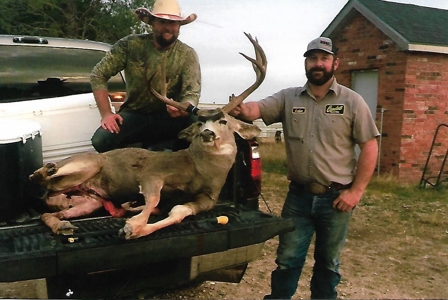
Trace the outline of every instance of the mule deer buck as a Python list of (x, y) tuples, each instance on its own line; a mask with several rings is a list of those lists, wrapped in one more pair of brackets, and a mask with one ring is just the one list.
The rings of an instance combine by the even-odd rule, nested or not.
[[(114, 216), (122, 216), (127, 210), (140, 212), (128, 219), (119, 234), (127, 239), (133, 239), (148, 235), (157, 230), (182, 221), (185, 217), (212, 209), (215, 205), (228, 173), (234, 163), (236, 154), (235, 132), (245, 139), (251, 139), (259, 134), (260, 129), (254, 125), (248, 124), (231, 117), (228, 112), (238, 105), (262, 83), (265, 77), (267, 62), (264, 52), (256, 39), (245, 33), (253, 45), (256, 53), (256, 59), (241, 54), (252, 63), (256, 74), (256, 82), (238, 96), (232, 95), (228, 104), (221, 108), (206, 110), (184, 105), (166, 97), (166, 83), (160, 93), (153, 90), (156, 97), (167, 104), (198, 115), (198, 121), (179, 133), (179, 137), (191, 142), (190, 146), (186, 149), (175, 152), (153, 152), (145, 149), (133, 148), (119, 149), (100, 154), (91, 153), (72, 156), (57, 163), (48, 163), (29, 176), (31, 180), (40, 184), (47, 192), (46, 200), (48, 205), (59, 211), (42, 214), (41, 220), (57, 234), (72, 234), (77, 228), (66, 219), (88, 215), (104, 206)], [(174, 206), (169, 213), (168, 217), (157, 222), (148, 224), (149, 215), (157, 213), (161, 196), (173, 192), (180, 193), (185, 202)], [(130, 204), (140, 197), (144, 195), (144, 205), (135, 208)]]

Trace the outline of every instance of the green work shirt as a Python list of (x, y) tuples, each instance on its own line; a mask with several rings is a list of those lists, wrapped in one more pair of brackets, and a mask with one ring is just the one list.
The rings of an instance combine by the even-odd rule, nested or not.
[(268, 125), (277, 122), (282, 122), (283, 126), (288, 164), (288, 179), (302, 183), (315, 181), (328, 186), (333, 182), (347, 184), (353, 181), (356, 169), (356, 160), (355, 145), (366, 142), (380, 135), (367, 104), (361, 96), (352, 90), (337, 83), (335, 78), (329, 91), (320, 101), (316, 101), (308, 87), (296, 87), (284, 89), (271, 96), (259, 101), (259, 105), (263, 121)]
[(161, 69), (166, 55), (166, 79), (169, 83), (167, 89), (167, 97), (179, 102), (189, 102), (197, 107), (199, 101), (201, 86), (201, 73), (198, 58), (195, 50), (177, 39), (173, 47), (167, 50), (156, 50), (152, 34), (131, 35), (119, 40), (98, 64), (93, 68), (90, 78), (92, 90), (107, 90), (107, 81), (119, 72), (124, 70), (126, 85), (126, 100), (119, 110), (130, 110), (145, 113), (156, 111), (165, 110), (165, 104), (154, 96), (150, 91), (151, 86), (160, 93), (162, 89), (163, 80)]

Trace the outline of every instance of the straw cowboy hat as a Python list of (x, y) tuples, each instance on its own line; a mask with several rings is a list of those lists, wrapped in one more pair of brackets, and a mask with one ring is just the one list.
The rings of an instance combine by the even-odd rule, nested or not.
[(153, 18), (158, 18), (175, 21), (179, 21), (181, 25), (185, 25), (190, 23), (197, 19), (197, 14), (191, 14), (187, 17), (182, 17), (179, 5), (177, 0), (156, 0), (151, 11), (145, 8), (139, 8), (135, 10), (135, 12), (141, 21), (151, 25)]

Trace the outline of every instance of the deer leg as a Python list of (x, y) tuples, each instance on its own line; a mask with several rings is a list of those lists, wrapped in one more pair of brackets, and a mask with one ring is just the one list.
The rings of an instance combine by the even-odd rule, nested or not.
[(37, 170), (32, 174), (29, 177), (29, 179), (37, 183), (42, 183), (49, 179), (47, 179), (47, 178), (53, 175), (57, 172), (58, 169), (55, 163), (47, 163), (42, 167)]
[(196, 196), (195, 201), (186, 203), (181, 205), (177, 205), (173, 207), (169, 213), (168, 217), (162, 220), (155, 223), (150, 224), (146, 224), (142, 230), (142, 236), (151, 234), (152, 233), (163, 228), (171, 225), (180, 223), (184, 218), (191, 215), (195, 215), (200, 212), (207, 211), (213, 208), (216, 202), (215, 198), (211, 197), (206, 194), (201, 194)]
[(86, 181), (96, 175), (101, 170), (102, 164), (102, 158), (99, 154), (87, 153), (83, 155), (77, 155), (63, 160), (57, 163), (48, 163), (29, 176), (30, 180), (42, 186), (46, 187), (46, 189), (54, 191), (60, 191), (72, 188)]
[(145, 182), (140, 185), (141, 192), (145, 197), (145, 205), (140, 213), (127, 220), (125, 225), (119, 232), (119, 236), (123, 236), (127, 239), (132, 239), (140, 237), (145, 236), (144, 229), (152, 212), (157, 211), (156, 207), (159, 203), (160, 199), (160, 192), (163, 186), (163, 181), (158, 179), (148, 178)]
[(73, 225), (68, 221), (63, 221), (61, 215), (60, 217), (60, 212), (56, 212), (58, 213), (46, 213), (42, 214), (41, 219), (44, 223), (46, 225), (51, 229), (53, 233), (57, 234), (66, 235), (73, 235), (74, 231), (75, 230), (79, 228)]
[[(132, 202), (126, 202), (121, 205), (121, 207), (127, 211), (132, 212), (141, 212), (145, 207), (145, 205), (138, 206), (136, 207), (132, 207)], [(161, 213), (160, 209), (157, 207), (156, 206), (150, 214), (153, 215), (160, 215)]]
[(186, 204), (174, 206), (169, 213), (168, 217), (162, 220), (155, 223), (150, 224), (146, 224), (142, 229), (142, 237), (148, 235), (156, 231), (168, 226), (179, 223), (186, 217), (194, 214), (192, 210), (189, 205), (191, 203), (186, 203)]
[(125, 225), (119, 232), (119, 236), (123, 236), (127, 239), (134, 239), (146, 235), (141, 232), (146, 225), (150, 215), (159, 201), (160, 196), (153, 195), (147, 198), (146, 202), (149, 203), (144, 206), (142, 211), (138, 214), (134, 216), (127, 220)]
[[(70, 198), (66, 198), (66, 202), (67, 208), (61, 211), (56, 212), (52, 213), (46, 213), (42, 214), (41, 219), (55, 234), (72, 235), (77, 228), (77, 227), (72, 225), (67, 219), (88, 215), (101, 208), (102, 208), (103, 204), (95, 199), (89, 196), (73, 196)], [(56, 202), (62, 202), (63, 198), (58, 197)]]

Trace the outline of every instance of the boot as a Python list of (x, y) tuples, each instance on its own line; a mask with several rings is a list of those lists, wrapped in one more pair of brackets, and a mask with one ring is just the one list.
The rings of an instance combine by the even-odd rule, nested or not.
[(277, 269), (272, 272), (271, 277), (271, 294), (264, 297), (264, 299), (291, 299), (295, 292), (297, 288), (301, 270), (296, 268), (294, 269)]

